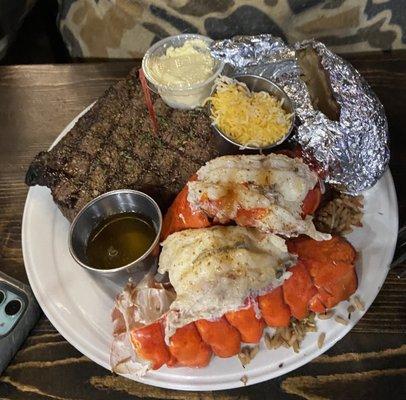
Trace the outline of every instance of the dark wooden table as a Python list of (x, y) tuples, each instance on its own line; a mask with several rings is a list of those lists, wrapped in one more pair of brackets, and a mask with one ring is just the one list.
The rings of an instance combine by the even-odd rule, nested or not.
[[(43, 317), (0, 379), (0, 399), (94, 399), (136, 399), (141, 398), (164, 399), (349, 399), (406, 399), (406, 279), (398, 280), (394, 273), (390, 273), (380, 293), (370, 309), (351, 333), (330, 350), (305, 366), (284, 376), (264, 383), (229, 391), (194, 393), (159, 389), (114, 376), (79, 353)], [(27, 281), (21, 250), (21, 222), (27, 188), (24, 184), (24, 177), (27, 166), (36, 153), (48, 147), (69, 121), (100, 95), (110, 85), (125, 75), (136, 64), (127, 62), (92, 64), (21, 66), (0, 67), (0, 270), (23, 281)], [(384, 104), (388, 116), (391, 138), (391, 167), (397, 190), (401, 224), (406, 221), (406, 141), (405, 137), (406, 77), (406, 52), (397, 52), (390, 54), (353, 55), (346, 57), (364, 74)]]

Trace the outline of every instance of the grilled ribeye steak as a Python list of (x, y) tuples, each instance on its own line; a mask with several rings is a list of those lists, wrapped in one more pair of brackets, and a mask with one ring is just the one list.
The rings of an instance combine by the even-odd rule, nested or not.
[(212, 132), (210, 118), (205, 110), (194, 110), (190, 111), (176, 110), (167, 107), (158, 96), (153, 96), (154, 108), (157, 115), (159, 130), (158, 134), (154, 134), (137, 73), (134, 69), (127, 77), (108, 89), (96, 103), (50, 151), (40, 152), (31, 163), (26, 176), (26, 183), (31, 186), (40, 185), (49, 187), (55, 201), (67, 219), (71, 220), (89, 200), (107, 191), (125, 188), (140, 190), (149, 194), (165, 209), (175, 194), (180, 191), (191, 175), (208, 160), (218, 156), (215, 136)]

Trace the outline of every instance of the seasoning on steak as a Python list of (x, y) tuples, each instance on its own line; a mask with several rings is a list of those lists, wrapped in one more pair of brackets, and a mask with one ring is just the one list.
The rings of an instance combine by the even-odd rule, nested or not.
[(168, 206), (174, 195), (179, 192), (189, 178), (207, 161), (219, 155), (216, 144), (216, 136), (212, 133), (210, 118), (205, 110), (194, 110), (190, 111), (176, 110), (167, 107), (158, 96), (153, 96), (154, 108), (158, 118), (159, 130), (158, 134), (154, 134), (136, 71), (134, 70), (127, 77), (108, 89), (96, 103), (50, 151), (40, 152), (31, 163), (26, 175), (26, 185), (40, 185), (49, 187), (55, 201), (67, 219), (72, 220), (84, 205), (93, 198), (107, 191), (125, 188), (137, 189), (149, 194), (164, 208)]

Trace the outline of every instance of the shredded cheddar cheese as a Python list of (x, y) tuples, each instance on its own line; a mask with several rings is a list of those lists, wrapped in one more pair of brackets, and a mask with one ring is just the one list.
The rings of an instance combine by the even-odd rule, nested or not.
[(215, 93), (208, 99), (211, 103), (211, 118), (216, 125), (222, 132), (233, 140), (244, 146), (249, 146), (263, 147), (276, 142), (282, 138), (287, 132), (290, 126), (291, 120), (291, 115), (286, 112), (282, 107), (283, 102), (266, 92), (251, 92), (246, 85), (242, 83), (223, 76), (218, 79)]

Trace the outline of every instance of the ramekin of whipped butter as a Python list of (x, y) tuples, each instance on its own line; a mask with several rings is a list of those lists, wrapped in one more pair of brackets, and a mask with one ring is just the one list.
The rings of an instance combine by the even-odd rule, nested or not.
[(158, 93), (167, 105), (174, 108), (183, 109), (192, 109), (203, 105), (204, 101), (209, 97), (216, 78), (222, 71), (223, 63), (212, 57), (209, 47), (213, 39), (197, 34), (182, 34), (168, 37), (154, 44), (146, 53), (142, 61), (142, 68), (152, 90)]

